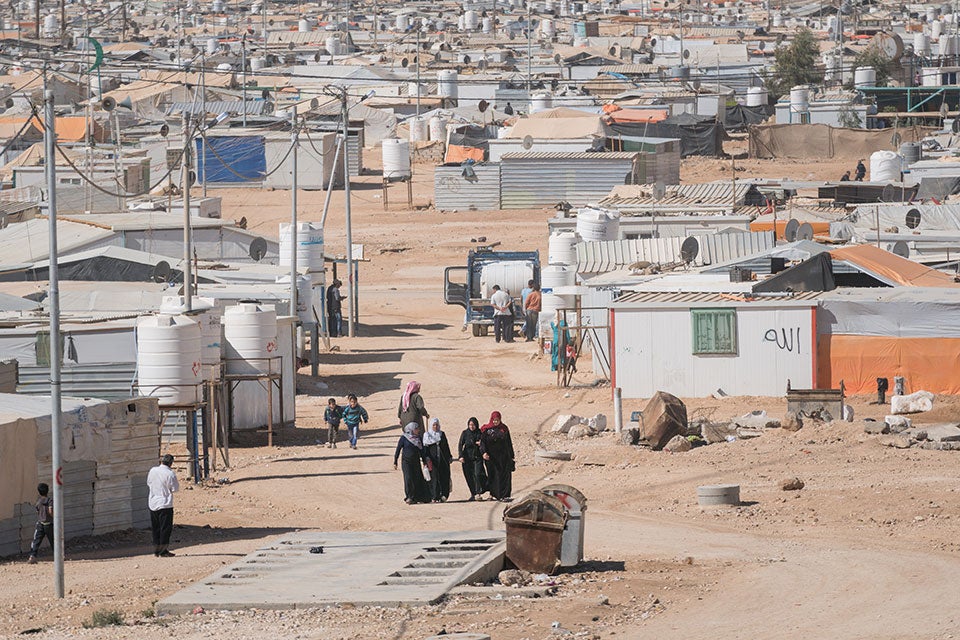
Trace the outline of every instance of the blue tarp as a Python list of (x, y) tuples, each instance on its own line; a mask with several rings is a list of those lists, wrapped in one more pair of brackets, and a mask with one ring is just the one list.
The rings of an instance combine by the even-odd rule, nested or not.
[(263, 136), (218, 136), (206, 138), (206, 146), (201, 138), (195, 139), (197, 154), (197, 183), (222, 183), (261, 182), (266, 175), (265, 140)]

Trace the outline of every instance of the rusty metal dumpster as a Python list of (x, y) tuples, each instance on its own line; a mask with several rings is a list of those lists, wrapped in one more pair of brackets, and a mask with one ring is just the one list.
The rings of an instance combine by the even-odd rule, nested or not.
[(587, 506), (587, 499), (580, 491), (570, 485), (562, 484), (553, 484), (539, 489), (543, 492), (556, 498), (561, 501), (567, 511), (568, 517), (562, 538), (561, 555), (561, 566), (568, 567), (575, 566), (583, 560), (585, 513)]
[(551, 495), (538, 491), (534, 491), (504, 510), (503, 518), (506, 525), (506, 556), (517, 568), (531, 572), (553, 574), (561, 565), (561, 549), (564, 529), (568, 518), (567, 511), (561, 501)]

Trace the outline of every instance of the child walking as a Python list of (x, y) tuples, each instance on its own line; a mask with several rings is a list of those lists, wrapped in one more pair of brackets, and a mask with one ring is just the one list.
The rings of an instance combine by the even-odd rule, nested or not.
[(46, 483), (40, 483), (37, 488), (39, 496), (38, 500), (35, 506), (37, 513), (37, 520), (36, 527), (31, 547), (28, 563), (33, 564), (37, 562), (37, 555), (45, 536), (49, 541), (52, 549), (54, 545), (53, 534), (53, 501), (52, 497), (48, 497), (49, 487)]
[(337, 405), (335, 398), (328, 398), (328, 406), (325, 410), (324, 415), (324, 419), (328, 428), (327, 442), (326, 444), (327, 448), (336, 448), (340, 423), (344, 413), (344, 408)]
[(369, 418), (367, 412), (359, 403), (356, 395), (351, 394), (347, 396), (349, 405), (343, 409), (342, 417), (347, 429), (351, 448), (356, 450), (359, 434), (359, 426), (361, 422), (368, 423)]

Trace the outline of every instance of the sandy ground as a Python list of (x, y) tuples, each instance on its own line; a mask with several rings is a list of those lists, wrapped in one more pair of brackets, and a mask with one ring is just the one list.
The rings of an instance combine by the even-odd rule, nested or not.
[[(67, 598), (53, 599), (50, 555), (34, 566), (12, 558), (0, 563), (0, 636), (36, 629), (38, 638), (129, 638), (423, 638), (441, 631), (485, 631), (498, 640), (556, 638), (802, 638), (939, 639), (960, 636), (960, 616), (953, 604), (960, 581), (960, 453), (887, 449), (855, 423), (809, 424), (796, 433), (770, 428), (761, 437), (698, 448), (678, 455), (619, 446), (611, 433), (573, 442), (549, 433), (558, 413), (612, 414), (611, 391), (588, 371), (578, 374), (571, 389), (559, 389), (547, 362), (530, 343), (499, 344), (461, 332), (462, 310), (442, 304), (442, 267), (461, 264), (471, 238), (483, 235), (507, 248), (546, 248), (546, 211), (442, 215), (429, 208), (433, 177), (426, 167), (416, 177), (415, 204), (423, 210), (381, 209), (377, 178), (365, 177), (355, 190), (353, 240), (365, 244), (368, 261), (361, 266), (361, 337), (332, 341), (338, 350), (324, 353), (318, 380), (301, 373), (297, 427), (283, 432), (281, 445), (268, 449), (260, 437), (231, 449), (232, 468), (215, 472), (215, 483), (186, 487), (176, 500), (175, 559), (150, 556), (149, 532), (135, 530), (67, 544)], [(553, 481), (571, 484), (587, 494), (586, 561), (582, 567), (556, 576), (557, 593), (544, 599), (452, 597), (435, 606), (412, 609), (342, 608), (281, 612), (206, 613), (160, 618), (151, 615), (154, 602), (264, 544), (271, 536), (295, 530), (437, 530), (502, 528), (502, 504), (469, 502), (457, 467), (451, 503), (408, 507), (402, 501), (401, 477), (390, 464), (397, 438), (396, 409), (403, 384), (419, 379), (430, 414), (440, 417), (454, 443), (467, 418), (502, 410), (518, 450), (515, 496)], [(327, 397), (356, 393), (372, 416), (357, 450), (323, 448), (322, 409)], [(275, 237), (278, 222), (289, 218), (289, 193), (249, 190), (221, 191), (228, 217), (247, 216), (251, 228)], [(688, 408), (720, 419), (762, 408), (779, 418), (786, 406), (781, 398), (690, 399)], [(742, 506), (705, 511), (696, 505), (696, 486), (722, 482), (742, 485)], [(835, 174), (835, 166), (750, 163), (741, 176)], [(696, 160), (685, 164), (685, 180), (723, 178), (724, 161)], [(127, 624), (103, 629), (81, 628), (97, 609), (119, 609)], [(940, 397), (933, 415), (917, 416), (917, 422), (960, 420), (960, 401)], [(326, 232), (328, 246), (343, 247), (342, 201), (337, 193)], [(301, 218), (319, 220), (322, 193), (300, 195)], [(571, 450), (571, 462), (544, 462), (533, 458), (537, 448)], [(858, 418), (885, 414), (863, 397), (851, 399)], [(802, 491), (782, 492), (779, 482), (795, 475), (806, 483)], [(642, 408), (644, 401), (628, 400), (624, 412)]]

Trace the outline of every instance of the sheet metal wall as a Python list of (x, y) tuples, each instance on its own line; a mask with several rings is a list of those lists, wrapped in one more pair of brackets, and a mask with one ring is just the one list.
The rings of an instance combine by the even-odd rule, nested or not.
[(18, 374), (18, 362), (14, 359), (8, 360), (0, 361), (0, 393), (15, 393), (16, 389)]
[[(158, 410), (156, 399), (138, 398), (66, 409), (63, 418), (63, 462), (65, 539), (86, 535), (97, 535), (130, 528), (144, 528), (149, 526), (146, 479), (147, 471), (159, 461)], [(15, 502), (0, 514), (0, 556), (28, 552), (36, 521), (35, 502), (37, 481), (48, 481), (52, 477), (50, 419), (43, 416), (0, 425), (1, 437), (29, 429), (36, 437), (18, 439), (16, 449), (0, 449), (0, 464), (10, 465), (9, 456), (18, 456), (27, 462), (17, 484), (4, 487), (4, 496), (13, 498)], [(49, 556), (49, 547), (42, 551)]]
[[(614, 385), (622, 388), (623, 398), (648, 398), (659, 389), (681, 397), (705, 397), (720, 389), (731, 395), (784, 396), (788, 378), (795, 388), (815, 387), (815, 347), (812, 343), (815, 302), (808, 306), (737, 306), (738, 355), (692, 355), (692, 328), (690, 307), (664, 308), (614, 308)], [(732, 305), (709, 305), (706, 309)]]
[(500, 192), (501, 166), (497, 164), (477, 164), (472, 167), (477, 179), (469, 181), (463, 177), (461, 166), (438, 166), (435, 171), (435, 208), (442, 210), (473, 211), (491, 211), (500, 209)]
[[(342, 178), (342, 169), (334, 174), (334, 157), (336, 149), (336, 133), (314, 133), (308, 138), (301, 136), (298, 154), (298, 188), (309, 190), (326, 189), (332, 174)], [(265, 149), (266, 165), (271, 173), (263, 180), (263, 186), (286, 189), (292, 188), (292, 157), (290, 135), (266, 137)]]
[(565, 200), (575, 207), (597, 202), (606, 197), (614, 186), (625, 184), (636, 184), (639, 154), (623, 153), (579, 153), (573, 154), (525, 153), (504, 155), (501, 165), (501, 203), (503, 209), (519, 209), (549, 207)]

